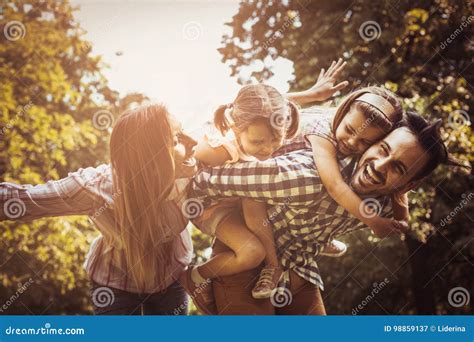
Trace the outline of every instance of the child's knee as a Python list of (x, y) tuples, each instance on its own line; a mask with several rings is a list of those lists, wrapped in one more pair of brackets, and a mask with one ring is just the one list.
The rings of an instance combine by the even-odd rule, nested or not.
[(239, 252), (239, 253), (242, 258), (243, 263), (248, 267), (245, 268), (251, 269), (256, 267), (265, 259), (266, 253), (263, 244), (257, 239), (252, 239), (251, 241), (247, 241), (242, 247)]

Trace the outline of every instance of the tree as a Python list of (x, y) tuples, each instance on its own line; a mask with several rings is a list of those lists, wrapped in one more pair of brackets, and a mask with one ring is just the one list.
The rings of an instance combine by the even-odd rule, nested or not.
[[(0, 148), (0, 171), (1, 181), (30, 184), (37, 184), (67, 176), (68, 172), (86, 166), (92, 166), (107, 162), (107, 149), (110, 127), (118, 114), (132, 104), (141, 102), (147, 98), (140, 94), (132, 94), (122, 98), (110, 88), (101, 71), (105, 66), (100, 57), (91, 55), (91, 45), (81, 37), (85, 34), (73, 17), (73, 9), (68, 2), (40, 1), (10, 1), (3, 5), (0, 20), (2, 33), (0, 48), (0, 123), (1, 127)], [(11, 303), (1, 311), (10, 314), (85, 313), (90, 311), (87, 279), (82, 264), (91, 242), (98, 232), (86, 217), (48, 218), (26, 223), (14, 222), (0, 222), (0, 282), (0, 303)], [(20, 288), (25, 288), (28, 283), (27, 289), (17, 296)]]
[[(278, 58), (285, 58), (293, 62), (295, 79), (291, 84), (292, 90), (303, 90), (312, 85), (320, 69), (341, 56), (349, 61), (346, 76), (354, 88), (370, 84), (381, 84), (403, 96), (405, 108), (415, 110), (427, 117), (443, 119), (442, 135), (450, 151), (467, 163), (473, 163), (472, 144), (474, 139), (471, 133), (469, 110), (473, 108), (472, 92), (474, 81), (472, 67), (474, 46), (468, 38), (473, 33), (473, 2), (452, 0), (422, 1), (380, 1), (376, 2), (343, 0), (325, 1), (294, 0), (270, 2), (258, 1), (242, 1), (238, 12), (228, 24), (233, 30), (232, 35), (224, 35), (220, 50), (223, 59), (230, 67), (232, 76), (236, 76), (241, 83), (266, 80), (273, 75), (272, 61)], [(328, 300), (329, 312), (347, 312), (352, 298), (363, 297), (370, 283), (377, 280), (378, 275), (369, 276), (370, 270), (379, 269), (380, 256), (392, 255), (384, 267), (395, 272), (389, 276), (398, 280), (390, 289), (407, 292), (408, 305), (402, 308), (402, 313), (412, 312), (415, 308), (421, 313), (448, 312), (462, 313), (470, 310), (469, 305), (457, 308), (447, 302), (449, 290), (460, 286), (468, 289), (473, 287), (472, 272), (467, 271), (474, 260), (472, 222), (468, 214), (473, 202), (461, 205), (472, 193), (472, 177), (441, 166), (416, 192), (410, 194), (412, 233), (406, 237), (407, 252), (392, 253), (394, 239), (384, 241), (378, 247), (372, 246), (376, 239), (367, 235), (353, 235), (347, 240), (355, 248), (375, 249), (360, 265), (361, 258), (348, 258), (335, 262), (338, 266), (336, 272), (333, 264), (321, 258), (321, 265), (332, 293), (338, 298), (345, 298), (341, 305)], [(341, 281), (353, 289), (348, 296), (339, 287)], [(253, 71), (250, 78), (244, 79), (242, 71), (249, 68)], [(461, 206), (449, 222), (441, 221)], [(397, 307), (398, 300), (394, 299), (388, 304), (393, 309)], [(405, 279), (405, 273), (411, 273), (411, 279)], [(358, 251), (350, 252), (361, 257)]]

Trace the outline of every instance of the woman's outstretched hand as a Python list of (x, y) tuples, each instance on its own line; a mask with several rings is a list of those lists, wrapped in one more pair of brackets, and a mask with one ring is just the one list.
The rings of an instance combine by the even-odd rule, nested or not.
[(337, 92), (345, 88), (349, 83), (348, 81), (344, 81), (337, 84), (336, 83), (341, 73), (347, 64), (341, 57), (337, 62), (333, 61), (327, 71), (323, 68), (320, 73), (316, 83), (310, 88), (301, 92), (289, 93), (286, 95), (289, 100), (296, 102), (301, 105), (317, 101), (324, 101), (332, 97)]

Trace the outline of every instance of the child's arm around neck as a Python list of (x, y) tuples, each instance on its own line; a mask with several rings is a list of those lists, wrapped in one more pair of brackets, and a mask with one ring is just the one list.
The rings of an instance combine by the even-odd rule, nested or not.
[(370, 227), (378, 237), (384, 237), (398, 230), (398, 225), (396, 221), (378, 216), (370, 217), (363, 215), (361, 209), (364, 204), (362, 200), (349, 186), (342, 177), (336, 155), (337, 152), (335, 146), (328, 140), (319, 136), (314, 135), (310, 135), (306, 136), (312, 147), (314, 160), (321, 180), (329, 195), (340, 205), (359, 220)]

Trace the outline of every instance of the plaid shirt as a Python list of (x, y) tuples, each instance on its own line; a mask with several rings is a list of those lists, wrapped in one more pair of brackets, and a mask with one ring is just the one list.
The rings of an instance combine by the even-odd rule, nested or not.
[(0, 214), (0, 220), (31, 220), (43, 217), (75, 215), (88, 215), (101, 233), (93, 242), (85, 261), (84, 266), (90, 278), (101, 285), (137, 293), (153, 293), (164, 290), (176, 280), (179, 275), (191, 261), (193, 249), (190, 235), (186, 228), (188, 221), (183, 215), (181, 208), (186, 198), (186, 190), (190, 179), (178, 179), (166, 203), (167, 207), (167, 216), (172, 224), (170, 233), (176, 237), (176, 246), (165, 279), (160, 279), (156, 273), (150, 270), (150, 278), (144, 288), (137, 289), (127, 272), (127, 266), (123, 249), (116, 246), (118, 232), (115, 223), (114, 210), (114, 200), (115, 196), (112, 184), (112, 175), (110, 165), (104, 165), (96, 167), (88, 167), (69, 174), (66, 178), (35, 186), (10, 183), (0, 183)]
[[(323, 289), (323, 283), (317, 264), (317, 257), (321, 246), (338, 236), (366, 226), (336, 203), (325, 190), (315, 165), (311, 150), (305, 149), (272, 158), (265, 161), (248, 162), (203, 169), (194, 177), (189, 197), (201, 202), (204, 208), (226, 197), (245, 197), (266, 202), (268, 219), (272, 226), (280, 260), (286, 271), (284, 279), (286, 283), (290, 280), (288, 270), (292, 270), (305, 279)], [(346, 180), (352, 174), (355, 162), (347, 158), (340, 161), (341, 171)], [(386, 196), (378, 199), (382, 209), (380, 214), (386, 216), (391, 214), (390, 200)]]

